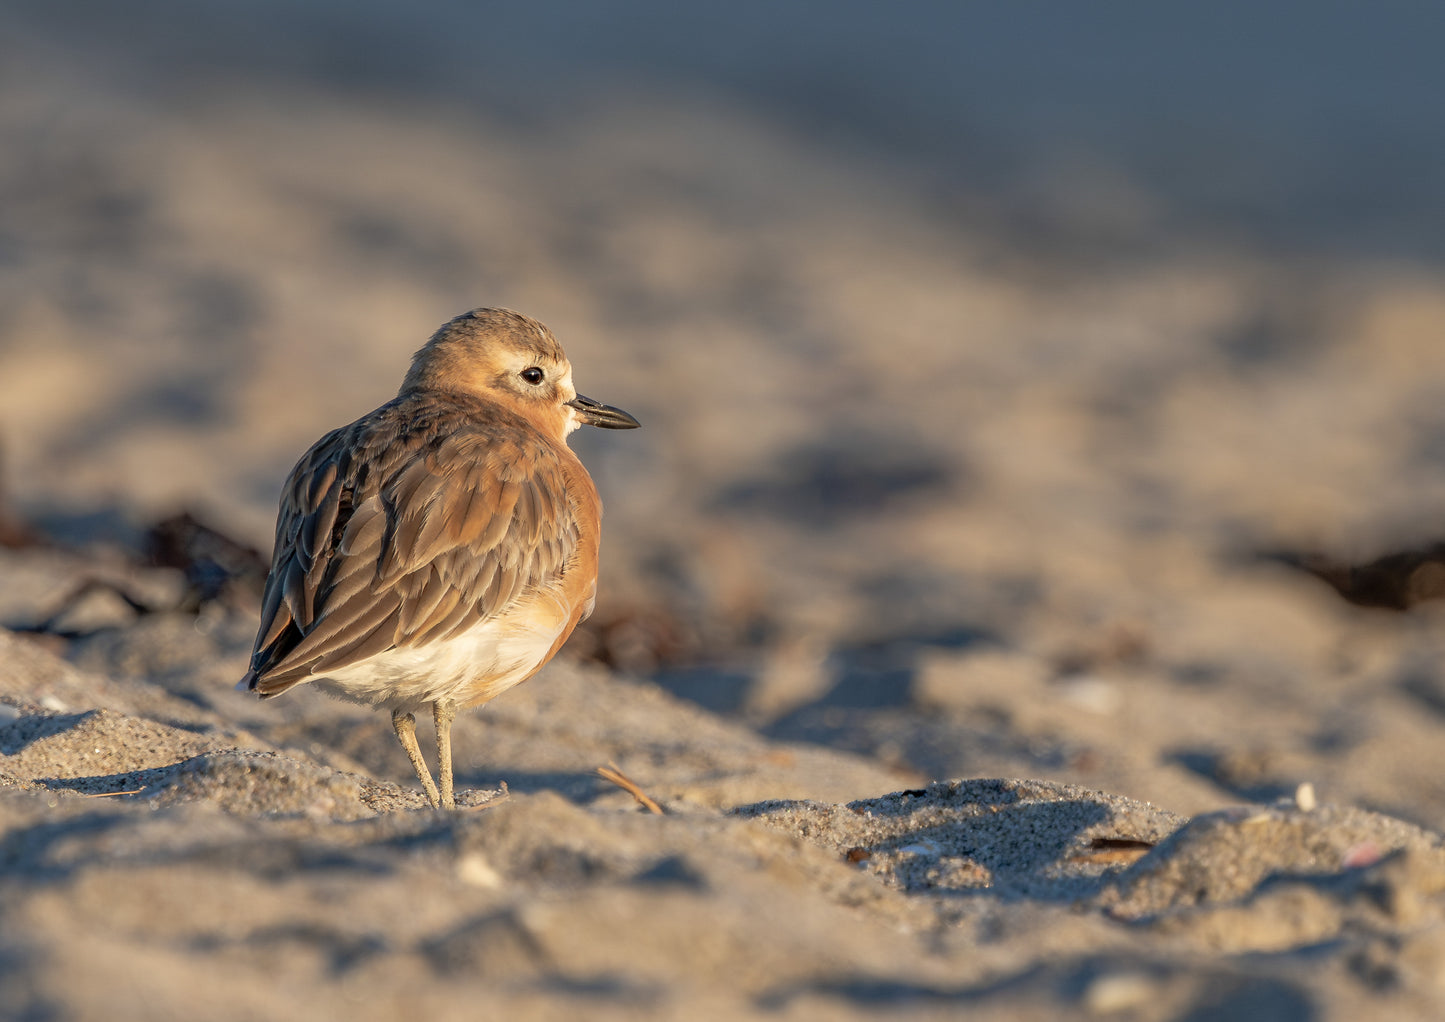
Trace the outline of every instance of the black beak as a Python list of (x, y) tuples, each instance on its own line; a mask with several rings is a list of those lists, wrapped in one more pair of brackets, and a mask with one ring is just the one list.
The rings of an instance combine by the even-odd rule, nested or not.
[(574, 400), (567, 402), (569, 406), (577, 410), (580, 421), (585, 424), (610, 429), (625, 429), (638, 428), (641, 424), (633, 416), (618, 408), (602, 404), (592, 399), (579, 395)]

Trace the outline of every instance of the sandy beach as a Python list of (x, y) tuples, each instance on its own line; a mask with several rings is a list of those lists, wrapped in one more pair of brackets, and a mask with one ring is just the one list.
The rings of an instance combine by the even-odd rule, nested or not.
[[(1007, 183), (981, 169), (948, 179), (886, 151), (795, 128), (796, 109), (741, 93), (603, 77), (588, 100), (539, 112), (437, 81), (297, 77), (240, 73), (222, 48), (172, 63), (94, 23), (68, 37), (63, 20), (27, 7), (4, 15), (0, 86), (0, 747), (0, 1016), (18, 1019), (595, 1018), (1325, 1020), (1445, 1016), (1445, 550), (1445, 273), (1424, 246), (1435, 198), (1380, 178), (1400, 206), (1373, 219), (1312, 220), (1319, 196), (1352, 194), (1358, 167), (1322, 159), (1279, 204), (1280, 231), (1244, 229), (1255, 220), (1083, 157)], [(579, 390), (635, 413), (642, 430), (574, 438), (607, 506), (597, 613), (541, 675), (456, 722), (457, 812), (431, 811), (384, 715), (301, 688), (265, 703), (233, 691), (251, 651), (281, 480), (311, 441), (393, 396), (414, 350), (447, 318), (479, 304), (513, 307), (545, 321), (569, 352)], [(1419, 140), (1420, 168), (1433, 169), (1434, 135)]]

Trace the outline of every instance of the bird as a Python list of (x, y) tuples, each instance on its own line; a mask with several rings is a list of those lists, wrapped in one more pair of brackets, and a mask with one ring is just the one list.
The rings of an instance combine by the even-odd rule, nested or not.
[[(595, 606), (602, 507), (596, 486), (566, 440), (581, 425), (630, 430), (640, 423), (627, 412), (577, 394), (564, 350), (542, 322), (505, 308), (477, 308), (444, 323), (415, 354), (396, 397), (353, 422), (327, 433), (300, 458), (282, 488), (272, 556), (249, 670), (235, 687), (270, 699), (306, 682), (344, 699), (391, 711), (392, 727), (434, 808), (455, 809), (450, 727), (459, 710), (481, 705), (538, 672)], [(435, 721), (437, 778), (433, 781), (417, 742), (415, 713), (429, 704)]]

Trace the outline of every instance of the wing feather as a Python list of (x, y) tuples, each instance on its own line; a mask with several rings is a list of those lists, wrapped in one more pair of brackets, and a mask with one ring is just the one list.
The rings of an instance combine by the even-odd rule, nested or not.
[(435, 641), (448, 639), (463, 632), (480, 620), (475, 605), (464, 601), (459, 590), (456, 605), (444, 614), (439, 612), (421, 626), (412, 637), (413, 644), (419, 646)]
[(376, 654), (392, 648), (396, 645), (395, 626), (391, 619), (396, 614), (400, 601), (394, 592), (389, 598), (380, 599), (364, 608), (363, 612), (332, 638), (321, 644), (321, 655), (311, 664), (311, 673), (315, 674), (362, 661)]
[(312, 563), (321, 547), (330, 535), (339, 511), (342, 490), (338, 483), (338, 466), (334, 460), (329, 460), (321, 466), (309, 488), (308, 506), (315, 509), (302, 519), (299, 532), (299, 546), (307, 564)]
[(290, 616), (303, 631), (313, 622), (313, 603), (306, 584), (306, 573), (300, 556), (293, 556), (288, 560), (281, 583), (282, 596)]
[[(460, 597), (458, 593), (436, 564), (432, 564), (405, 577), (397, 587), (403, 594), (402, 604), (397, 622), (397, 638), (419, 631), (440, 609), (442, 614), (447, 613)], [(442, 605), (450, 596), (452, 601), (442, 610)]]
[(292, 623), (291, 615), (284, 609), (281, 579), (284, 575), (273, 569), (269, 576), (263, 592), (261, 626), (256, 645), (258, 649), (270, 646), (287, 626)]

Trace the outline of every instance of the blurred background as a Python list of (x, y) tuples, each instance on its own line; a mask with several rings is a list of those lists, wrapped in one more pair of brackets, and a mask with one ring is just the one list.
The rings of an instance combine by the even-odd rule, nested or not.
[[(928, 3), (527, 4), (11, 0), (0, 6), (0, 473), (7, 541), (155, 559), (154, 525), (180, 512), (266, 558), (281, 479), (312, 440), (391, 397), (413, 352), (439, 323), (475, 305), (508, 305), (545, 321), (568, 348), (582, 392), (630, 410), (644, 430), (575, 438), (607, 502), (602, 600), (572, 654), (601, 661), (782, 738), (848, 749), (920, 776), (1041, 775), (1160, 800), (1183, 812), (1317, 782), (1328, 795), (1439, 823), (1445, 636), (1428, 605), (1401, 616), (1356, 603), (1412, 605), (1436, 583), (1431, 545), (1445, 530), (1445, 155), (1439, 7), (1422, 3), (1029, 4)], [(1363, 566), (1404, 551), (1371, 594), (1358, 589)], [(247, 656), (245, 599), (236, 603), (235, 676)], [(7, 625), (45, 613), (7, 603)]]

